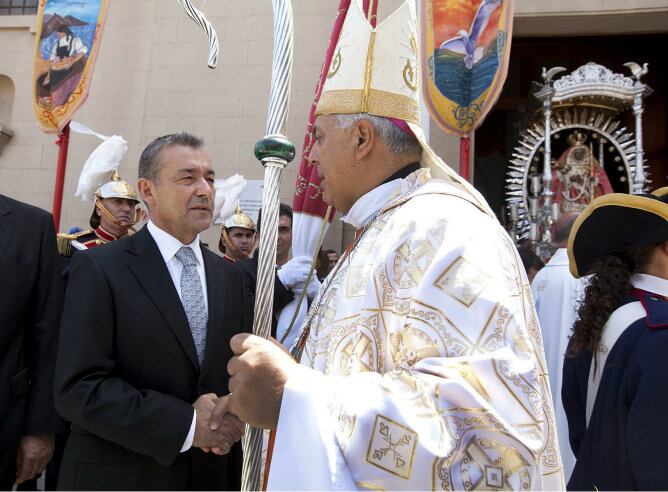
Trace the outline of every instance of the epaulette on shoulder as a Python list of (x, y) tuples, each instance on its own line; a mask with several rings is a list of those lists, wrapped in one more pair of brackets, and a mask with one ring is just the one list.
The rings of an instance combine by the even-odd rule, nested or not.
[(57, 242), (58, 254), (66, 256), (71, 256), (72, 252), (72, 248), (71, 241), (76, 240), (83, 237), (94, 233), (93, 229), (89, 229), (74, 234), (62, 233), (57, 233)]
[(668, 299), (662, 296), (647, 292), (640, 296), (640, 300), (647, 314), (645, 321), (648, 328), (655, 330), (664, 329), (668, 328)]

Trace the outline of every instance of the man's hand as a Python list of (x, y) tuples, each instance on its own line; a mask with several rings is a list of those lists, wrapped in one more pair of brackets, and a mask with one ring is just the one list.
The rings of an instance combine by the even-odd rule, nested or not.
[(275, 429), (278, 421), (284, 386), (290, 375), (299, 367), (292, 357), (273, 342), (250, 334), (238, 334), (231, 339), (231, 348), (236, 355), (228, 362), (229, 384), (230, 394), (227, 408), (217, 405), (211, 417), (212, 426), (220, 425), (224, 412), (230, 412), (254, 427), (266, 429)]
[(217, 454), (222, 455), (227, 454), (230, 450), (231, 446), (241, 438), (244, 427), (242, 422), (236, 417), (232, 415), (227, 416), (223, 425), (219, 425), (214, 428), (210, 425), (210, 418), (212, 412), (216, 405), (219, 400), (221, 407), (227, 407), (227, 397), (219, 398), (214, 393), (209, 393), (200, 396), (193, 405), (197, 414), (195, 433), (193, 440), (193, 447), (198, 447), (207, 452), (212, 451)]
[[(210, 429), (227, 442), (232, 444), (240, 440), (243, 435), (245, 428), (245, 424), (236, 416), (229, 412), (229, 395), (218, 398), (214, 410), (211, 416), (210, 425)], [(214, 447), (210, 451), (220, 455), (227, 454), (229, 448)], [(221, 416), (214, 420), (214, 411)]]
[(52, 456), (55, 444), (54, 435), (41, 435), (39, 436), (21, 436), (16, 460), (17, 466), (16, 484), (19, 485), (24, 482), (33, 478), (38, 474), (45, 469)]

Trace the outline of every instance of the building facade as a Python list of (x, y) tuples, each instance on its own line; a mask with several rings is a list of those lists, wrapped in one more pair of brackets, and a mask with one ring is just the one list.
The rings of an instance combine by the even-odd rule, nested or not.
[[(121, 167), (121, 174), (130, 181), (136, 180), (138, 158), (145, 145), (159, 135), (186, 130), (204, 138), (219, 177), (240, 173), (248, 179), (262, 179), (262, 168), (253, 155), (253, 144), (263, 136), (268, 102), (273, 32), (270, 0), (209, 0), (199, 4), (218, 32), (221, 48), (218, 69), (206, 68), (207, 40), (174, 0), (111, 0), (105, 29), (87, 100), (74, 118), (101, 133), (122, 135), (130, 146)], [(58, 152), (55, 135), (42, 133), (35, 119), (32, 104), (33, 62), (37, 17), (35, 13), (36, 0), (0, 0), (0, 193), (51, 210)], [(558, 3), (545, 0), (516, 0), (515, 38), (578, 36), (641, 35), (668, 31), (668, 0), (564, 0)], [(314, 90), (338, 4), (338, 0), (293, 0), (295, 31), (294, 68), (287, 135), (300, 149)], [(64, 231), (75, 225), (86, 226), (92, 205), (74, 197), (78, 177), (85, 160), (98, 143), (96, 138), (71, 134), (60, 229)], [(457, 139), (445, 135), (434, 123), (429, 126), (432, 145), (456, 169), (459, 148)], [(337, 220), (327, 236), (325, 247), (342, 250), (349, 234)], [(280, 196), (291, 204), (298, 163), (294, 162), (284, 172)], [(379, 0), (379, 16), (381, 20), (400, 4), (401, 0)], [(212, 228), (203, 238), (210, 244), (217, 244), (218, 229)]]

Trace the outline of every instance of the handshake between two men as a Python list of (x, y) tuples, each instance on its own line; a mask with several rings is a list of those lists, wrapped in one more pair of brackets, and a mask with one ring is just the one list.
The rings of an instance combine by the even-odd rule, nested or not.
[(212, 393), (201, 395), (193, 405), (197, 415), (195, 435), (193, 441), (193, 446), (217, 454), (227, 454), (232, 445), (242, 437), (244, 429), (244, 422), (261, 429), (275, 429), (278, 421), (284, 386), (291, 374), (301, 368), (283, 346), (273, 339), (268, 340), (246, 333), (234, 336), (231, 340), (231, 347), (235, 355), (228, 363), (227, 369), (230, 376), (229, 385), (230, 394), (219, 397)]

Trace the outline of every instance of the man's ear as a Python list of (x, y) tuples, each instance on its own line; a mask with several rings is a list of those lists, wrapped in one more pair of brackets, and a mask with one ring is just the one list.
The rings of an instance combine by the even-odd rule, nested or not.
[(153, 206), (155, 202), (154, 192), (154, 184), (152, 181), (145, 178), (140, 178), (137, 182), (137, 189), (142, 199), (147, 205), (149, 209)]
[(359, 161), (367, 157), (375, 145), (378, 137), (376, 130), (372, 123), (365, 119), (358, 121), (354, 128), (355, 148), (356, 159)]

